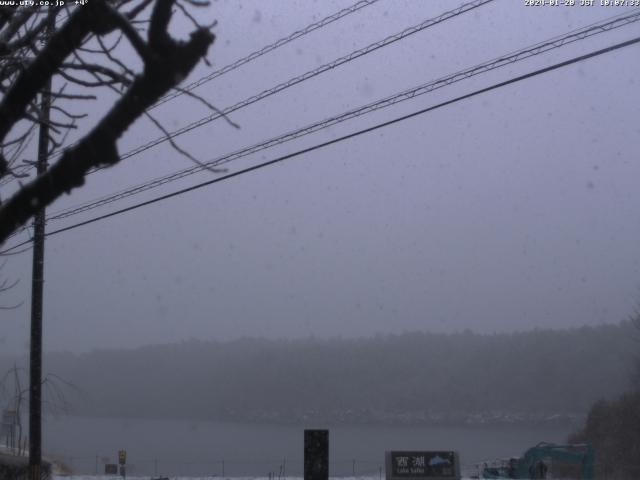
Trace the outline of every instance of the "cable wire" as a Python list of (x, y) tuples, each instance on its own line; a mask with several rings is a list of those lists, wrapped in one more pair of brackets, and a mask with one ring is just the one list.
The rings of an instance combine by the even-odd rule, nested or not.
[(465, 4), (408, 28), (396, 34), (387, 37), (316, 68), (305, 73), (297, 76), (221, 110), (189, 124), (175, 131), (146, 143), (126, 152), (120, 156), (121, 161), (143, 152), (157, 145), (179, 136), (246, 107), (319, 75), (405, 38), (416, 33), (480, 7), (495, 0), (475, 0)]
[[(463, 14), (495, 0), (476, 0), (463, 4), (453, 10), (447, 11), (434, 18), (429, 19), (360, 49), (354, 51), (349, 54), (281, 83), (214, 113), (189, 124), (179, 129), (157, 138), (124, 153), (119, 156), (121, 160), (132, 157), (160, 144), (173, 139), (183, 134), (205, 125), (220, 118), (226, 117), (230, 114), (319, 75), (405, 38), (409, 36)], [(89, 171), (87, 175), (94, 173), (108, 167), (98, 167)], [(53, 155), (61, 155), (64, 151), (57, 151)]]
[[(200, 166), (194, 166), (163, 177), (158, 178), (134, 187), (54, 213), (47, 220), (54, 221), (93, 209), (171, 182), (211, 167), (229, 162), (257, 152), (321, 130), (342, 122), (398, 103), (465, 79), (563, 46), (602, 33), (633, 23), (640, 20), (640, 9), (636, 9), (633, 13), (627, 15), (623, 14), (611, 17), (539, 43), (501, 56), (467, 69), (361, 107), (257, 144), (207, 162)], [(25, 227), (11, 234), (8, 239), (23, 231)]]
[(618, 28), (640, 20), (640, 9), (632, 14), (599, 23), (556, 37), (485, 62), (475, 66), (401, 92), (377, 101), (314, 123), (287, 133), (233, 152), (195, 166), (183, 169), (172, 174), (166, 175), (110, 195), (53, 213), (47, 220), (58, 220), (96, 208), (163, 185), (202, 171), (208, 168), (219, 166), (258, 152), (322, 130), (351, 119), (391, 106), (463, 80), (561, 47), (603, 32)]
[(358, 11), (377, 2), (379, 0), (360, 0), (351, 6), (343, 9), (314, 23), (283, 38), (227, 65), (183, 87), (179, 90), (166, 95), (158, 100), (150, 109), (154, 108), (202, 85), (237, 68), (258, 58), (318, 29), (330, 24), (348, 15)]
[[(332, 23), (348, 15), (356, 12), (379, 1), (380, 0), (360, 0), (352, 5), (294, 32), (288, 36), (284, 37), (225, 66), (183, 87), (176, 91), (170, 93), (161, 98), (153, 105), (148, 110), (152, 109), (202, 85), (216, 78), (232, 71), (242, 66), (295, 40)], [(34, 166), (28, 165), (23, 167), (16, 173), (23, 174), (32, 169)], [(56, 152), (52, 152), (51, 156), (60, 155), (62, 150)], [(61, 20), (65, 20), (71, 15), (68, 15)], [(68, 148), (74, 145), (72, 144), (63, 148)], [(5, 184), (8, 182), (3, 182), (0, 186)]]
[[(396, 124), (455, 103), (543, 74), (583, 61), (639, 43), (640, 43), (640, 36), (629, 40), (543, 68), (485, 87), (440, 103), (352, 133), (293, 152), (259, 164), (213, 179), (140, 203), (53, 231), (47, 232), (45, 236), (52, 236), (84, 226), (102, 220), (193, 191), (208, 186), (297, 157), (310, 152)], [(11, 251), (32, 242), (28, 240), (7, 249), (0, 254)]]

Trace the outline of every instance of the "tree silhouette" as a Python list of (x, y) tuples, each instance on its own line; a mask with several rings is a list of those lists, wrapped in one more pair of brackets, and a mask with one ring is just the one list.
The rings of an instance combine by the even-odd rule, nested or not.
[[(87, 134), (65, 150), (48, 170), (20, 188), (0, 206), (0, 245), (37, 212), (63, 194), (83, 185), (85, 176), (91, 169), (114, 165), (120, 161), (116, 143), (123, 134), (146, 110), (171, 89), (177, 86), (205, 56), (214, 39), (210, 26), (199, 26), (187, 8), (207, 5), (196, 0), (121, 0), (117, 2), (92, 0), (84, 5), (63, 10), (60, 6), (45, 10), (34, 8), (0, 7), (0, 81), (3, 97), (0, 103), (0, 178), (22, 176), (18, 161), (35, 126), (46, 121), (37, 97), (46, 87), (51, 78), (58, 75), (73, 86), (88, 88), (108, 87), (120, 91), (120, 97)], [(113, 33), (127, 40), (144, 66), (137, 74), (114, 54), (115, 45), (106, 45), (104, 38)], [(61, 145), (63, 132), (74, 127), (82, 115), (75, 115), (54, 103), (53, 108), (66, 120), (47, 120), (50, 131), (50, 149)], [(168, 30), (174, 7), (183, 12), (196, 25), (187, 41), (173, 39)], [(76, 94), (63, 89), (51, 93), (52, 100), (61, 99), (72, 101), (95, 98), (95, 94)], [(67, 12), (67, 16), (60, 25), (52, 28), (57, 14)], [(100, 48), (90, 49), (85, 46), (90, 39), (95, 39)], [(143, 21), (138, 18), (150, 9), (148, 19)], [(146, 30), (146, 40), (140, 29)]]

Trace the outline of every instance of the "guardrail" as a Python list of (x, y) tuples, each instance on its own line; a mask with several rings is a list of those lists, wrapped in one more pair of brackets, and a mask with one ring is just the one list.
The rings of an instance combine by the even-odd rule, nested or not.
[[(303, 475), (304, 465), (302, 460), (291, 460), (286, 458), (274, 459), (205, 459), (179, 460), (159, 456), (155, 458), (138, 458), (128, 455), (126, 467), (127, 476), (170, 476), (226, 478), (231, 477), (265, 477), (271, 480), (281, 480), (287, 477), (299, 477)], [(55, 455), (49, 456), (66, 473), (82, 475), (105, 475), (105, 465), (119, 463), (116, 455), (73, 456)], [(331, 477), (371, 477), (382, 480), (384, 473), (384, 460), (339, 459), (330, 461), (329, 472)]]

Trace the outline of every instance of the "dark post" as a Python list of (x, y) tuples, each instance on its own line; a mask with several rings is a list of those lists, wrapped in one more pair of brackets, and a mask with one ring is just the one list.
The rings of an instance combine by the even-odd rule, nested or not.
[(328, 480), (329, 472), (329, 430), (304, 430), (304, 480)]
[(120, 472), (120, 476), (121, 475), (123, 479), (126, 479), (126, 459), (127, 457), (126, 450), (122, 449), (118, 451), (118, 457), (120, 468), (119, 467)]
[[(30, 480), (41, 480), (41, 415), (42, 393), (42, 319), (43, 297), (44, 267), (45, 208), (43, 204), (34, 218), (33, 259), (32, 268), (31, 328), (30, 337), (30, 387), (29, 416), (29, 468)], [(47, 167), (49, 140), (49, 127), (51, 78), (49, 79), (41, 95), (41, 107), (43, 120), (39, 127), (39, 134), (37, 172), (38, 176), (45, 172)], [(55, 19), (52, 15), (46, 33), (51, 35)]]

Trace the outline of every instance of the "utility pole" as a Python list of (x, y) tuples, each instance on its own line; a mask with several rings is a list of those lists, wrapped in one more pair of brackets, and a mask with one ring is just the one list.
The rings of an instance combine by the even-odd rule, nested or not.
[[(34, 219), (31, 314), (30, 353), (30, 390), (29, 413), (29, 480), (41, 480), (42, 442), (42, 424), (41, 420), (42, 398), (42, 320), (43, 298), (44, 266), (45, 207), (43, 203)], [(41, 94), (41, 119), (39, 127), (39, 134), (37, 168), (38, 176), (46, 171), (48, 161), (50, 104), (51, 98), (51, 78), (49, 78)], [(55, 23), (55, 15), (50, 15), (48, 25), (45, 31), (47, 37), (52, 34)]]

